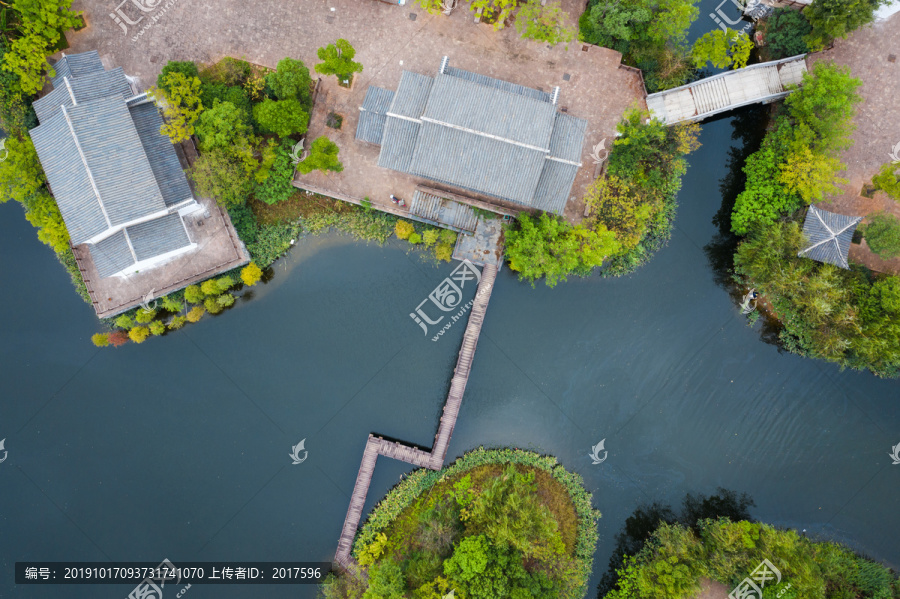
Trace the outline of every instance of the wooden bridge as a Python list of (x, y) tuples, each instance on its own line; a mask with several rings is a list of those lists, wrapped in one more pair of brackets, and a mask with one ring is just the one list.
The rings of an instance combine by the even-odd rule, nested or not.
[(806, 69), (805, 54), (775, 61), (751, 65), (737, 70), (725, 72), (679, 87), (648, 95), (646, 99), (648, 109), (654, 117), (668, 125), (672, 125), (682, 122), (698, 122), (711, 116), (750, 104), (771, 102), (787, 96), (793, 87), (801, 84)]
[(416, 466), (439, 470), (443, 465), (462, 402), (481, 329), (497, 273), (497, 268), (489, 263), (483, 269), (469, 317), (447, 399), (445, 404), (432, 451), (428, 452), (394, 441), (388, 441), (370, 434), (368, 438), (338, 545), (335, 560), (340, 566), (347, 568), (356, 566), (351, 554), (352, 546), (362, 514), (378, 455), (400, 460)]

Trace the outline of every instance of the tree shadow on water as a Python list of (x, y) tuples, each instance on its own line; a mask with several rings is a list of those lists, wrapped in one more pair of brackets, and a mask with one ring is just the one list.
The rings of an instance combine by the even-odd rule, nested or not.
[[(703, 249), (713, 274), (713, 281), (729, 294), (736, 306), (740, 304), (747, 290), (734, 279), (734, 255), (741, 239), (731, 231), (731, 217), (737, 196), (744, 190), (747, 178), (742, 169), (748, 157), (759, 149), (766, 134), (766, 127), (770, 120), (770, 105), (756, 105), (736, 110), (731, 124), (733, 128), (731, 138), (741, 142), (728, 150), (728, 171), (718, 184), (723, 202), (711, 221), (719, 231)], [(761, 324), (760, 337), (765, 343), (777, 346), (781, 350), (779, 335), (782, 327), (776, 319), (763, 316), (760, 320)]]
[(624, 566), (624, 557), (636, 555), (644, 546), (651, 535), (662, 523), (677, 524), (697, 530), (697, 522), (707, 519), (727, 518), (733, 521), (745, 520), (753, 521), (748, 509), (757, 505), (748, 494), (733, 491), (719, 487), (714, 495), (686, 494), (678, 514), (670, 506), (655, 502), (639, 506), (626, 520), (622, 529), (615, 537), (616, 545), (610, 560), (608, 569), (598, 585), (598, 599), (602, 598), (613, 589), (618, 581), (618, 570)]

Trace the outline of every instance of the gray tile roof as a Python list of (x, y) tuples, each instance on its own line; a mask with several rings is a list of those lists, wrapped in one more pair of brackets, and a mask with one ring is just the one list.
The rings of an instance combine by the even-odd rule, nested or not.
[(134, 264), (134, 258), (123, 231), (119, 231), (111, 236), (96, 243), (88, 245), (93, 261), (100, 277), (107, 277), (115, 274)]
[(120, 67), (112, 70), (61, 80), (54, 90), (33, 103), (34, 108), (40, 122), (55, 115), (61, 106), (73, 106), (76, 102), (80, 104), (101, 98), (116, 96), (127, 98), (132, 95), (132, 89)]
[(409, 172), (431, 179), (438, 179), (457, 186), (478, 190), (483, 193), (524, 204), (530, 204), (544, 164), (545, 153), (490, 138), (423, 121)]
[(443, 74), (464, 79), (486, 86), (521, 95), (545, 102), (550, 102), (551, 98), (550, 94), (539, 90), (519, 85), (509, 82), (479, 74), (452, 67), (448, 65)]
[(807, 246), (799, 252), (798, 256), (804, 256), (820, 262), (829, 263), (849, 270), (848, 256), (852, 238), (856, 228), (862, 218), (842, 215), (826, 211), (810, 205), (804, 224), (803, 232), (808, 242)]
[(64, 115), (60, 114), (55, 118), (50, 119), (30, 131), (30, 135), (47, 178), (71, 237), (72, 243), (77, 245), (107, 230), (110, 226), (104, 214), (81, 158), (79, 152)]
[(562, 113), (557, 113), (550, 141), (550, 155), (559, 158), (573, 162), (581, 163), (585, 135), (588, 125), (588, 121)]
[(531, 206), (546, 211), (560, 214), (563, 212), (577, 174), (579, 167), (553, 160), (545, 160), (539, 180), (537, 184)]
[[(102, 239), (88, 246), (101, 278), (117, 274), (135, 263), (192, 245), (178, 213), (166, 213), (169, 208), (193, 196), (172, 142), (159, 132), (164, 120), (153, 102), (126, 101), (133, 93), (122, 69), (104, 70), (96, 52), (66, 57), (58, 63), (59, 73), (54, 79), (55, 89), (33, 104), (42, 124), (31, 131), (31, 136), (55, 198), (74, 244), (79, 245), (96, 238)], [(138, 224), (128, 224), (149, 218)]]
[(386, 168), (403, 172), (409, 172), (418, 137), (420, 125), (419, 123), (403, 119), (389, 117), (386, 121), (378, 161), (380, 167)]
[(555, 105), (494, 88), (481, 85), (459, 78), (439, 74), (435, 79), (422, 119), (429, 119), (450, 125), (546, 150), (548, 147), (556, 113)]
[(90, 51), (82, 53), (62, 56), (62, 58), (53, 65), (55, 72), (55, 76), (51, 79), (55, 88), (61, 83), (63, 77), (77, 77), (103, 71), (104, 67), (97, 51)]
[(375, 86), (369, 86), (363, 104), (360, 109), (360, 115), (356, 133), (356, 137), (358, 140), (380, 145), (382, 140), (386, 116), (395, 95), (393, 91)]
[(189, 246), (191, 242), (183, 226), (181, 217), (176, 213), (136, 225), (131, 226), (126, 229), (138, 260), (141, 261)]
[(162, 194), (163, 200), (166, 206), (171, 206), (192, 197), (192, 191), (189, 185), (173, 145), (168, 137), (160, 133), (160, 129), (163, 125), (163, 120), (154, 102), (147, 102), (129, 107), (132, 119), (157, 184)]
[[(366, 141), (380, 139), (379, 166), (405, 172), (479, 193), (553, 212), (562, 213), (580, 165), (587, 122), (558, 112), (548, 93), (447, 66), (435, 78), (404, 71), (383, 125), (372, 120), (358, 126), (357, 137)], [(381, 88), (371, 88), (365, 100), (374, 106), (383, 96)], [(384, 127), (379, 138), (377, 128)]]
[(431, 77), (407, 71), (402, 71), (401, 80), (390, 107), (389, 113), (417, 119), (423, 114), (434, 81)]
[[(112, 97), (74, 106), (67, 110), (71, 124), (85, 160), (99, 193), (99, 197), (113, 227), (166, 208), (160, 189), (156, 181), (130, 113), (123, 99)], [(57, 198), (57, 202), (64, 202), (66, 198)]]

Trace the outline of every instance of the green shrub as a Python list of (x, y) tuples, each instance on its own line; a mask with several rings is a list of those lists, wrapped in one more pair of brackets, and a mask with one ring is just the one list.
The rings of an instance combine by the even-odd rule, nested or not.
[(150, 333), (155, 336), (161, 335), (165, 332), (166, 328), (165, 324), (161, 321), (156, 320), (150, 323), (149, 326)]
[(218, 296), (209, 296), (204, 301), (204, 306), (209, 313), (214, 315), (219, 313), (225, 308), (218, 300)]
[(255, 242), (259, 231), (259, 225), (256, 217), (251, 208), (246, 203), (243, 203), (228, 207), (228, 214), (239, 237), (246, 245)]
[(200, 90), (200, 97), (202, 105), (207, 108), (215, 106), (216, 102), (229, 102), (249, 116), (252, 112), (252, 103), (246, 91), (240, 86), (231, 86), (223, 84), (209, 83), (202, 83)]
[(888, 196), (897, 201), (900, 201), (900, 163), (888, 163), (882, 166), (882, 167), (877, 175), (873, 177), (873, 182), (877, 189), (884, 191)]
[(335, 75), (339, 81), (349, 80), (355, 72), (362, 72), (364, 66), (352, 60), (355, 56), (355, 50), (351, 44), (345, 39), (337, 39), (335, 44), (330, 44), (317, 50), (318, 57), (322, 62), (315, 66), (315, 71), (320, 74)]
[[(169, 61), (162, 69), (158, 76), (156, 86), (168, 92), (172, 91), (167, 87), (167, 76), (174, 72), (179, 73), (188, 79), (195, 77), (199, 78), (199, 74), (197, 66), (193, 61)], [(211, 106), (211, 103), (203, 105)]]
[(439, 229), (429, 228), (424, 231), (423, 236), (424, 243), (426, 247), (430, 247), (434, 245), (438, 241), (439, 237)]
[(185, 297), (186, 301), (192, 304), (197, 304), (201, 303), (204, 299), (205, 295), (201, 290), (200, 286), (196, 285), (190, 285), (185, 288)]
[(332, 171), (339, 172), (343, 171), (343, 166), (338, 157), (339, 149), (336, 144), (326, 137), (322, 136), (314, 141), (310, 148), (310, 154), (302, 161), (297, 165), (297, 169), (303, 174), (308, 174), (314, 170), (318, 170), (322, 172)]
[(176, 298), (171, 295), (167, 295), (162, 298), (162, 306), (166, 311), (176, 313), (180, 312), (184, 307), (183, 302)]
[(155, 318), (156, 314), (156, 310), (146, 310), (143, 308), (138, 308), (135, 313), (135, 322), (142, 324), (146, 324), (150, 322)]
[(812, 27), (801, 11), (785, 8), (777, 8), (768, 18), (765, 22), (765, 41), (773, 60), (794, 56), (807, 53), (809, 49), (804, 38), (810, 33)]
[(311, 215), (304, 220), (304, 225), (309, 232), (315, 234), (331, 229), (349, 234), (358, 239), (382, 244), (393, 235), (398, 218), (390, 214), (372, 210), (368, 211), (363, 208), (354, 208), (349, 211), (343, 212), (321, 212)]
[(309, 113), (312, 105), (311, 94), (312, 80), (308, 69), (302, 61), (287, 57), (279, 61), (275, 72), (268, 74), (266, 80), (268, 85), (279, 100), (295, 99), (299, 100), (305, 111)]
[(422, 242), (422, 236), (417, 233), (411, 233), (407, 239), (409, 243), (414, 244), (418, 244)]
[(225, 57), (218, 62), (202, 69), (199, 74), (200, 79), (204, 82), (225, 84), (230, 86), (234, 85), (238, 86), (242, 86), (250, 76), (252, 71), (252, 65), (246, 61), (229, 57)]
[(205, 298), (212, 296), (218, 295), (220, 292), (218, 282), (214, 279), (209, 279), (201, 282), (200, 288)]
[(228, 293), (224, 293), (216, 298), (217, 303), (223, 308), (227, 308), (233, 306), (235, 302), (235, 298), (232, 294)]
[(439, 234), (441, 244), (442, 243), (452, 245), (456, 243), (458, 235), (455, 231), (448, 229), (444, 229), (442, 228)]
[(109, 335), (102, 333), (93, 334), (91, 339), (93, 344), (98, 347), (105, 347), (109, 345)]
[(215, 280), (220, 294), (230, 289), (235, 285), (235, 281), (228, 275), (224, 275)]
[(900, 219), (891, 214), (882, 212), (871, 215), (868, 223), (862, 227), (863, 234), (870, 249), (882, 258), (894, 258), (900, 255)]
[(121, 314), (123, 315), (118, 316), (114, 322), (115, 326), (124, 329), (129, 329), (134, 326), (134, 322), (132, 318), (126, 314)]
[(304, 111), (303, 106), (299, 100), (292, 98), (285, 100), (276, 100), (266, 99), (253, 107), (253, 115), (254, 119), (264, 133), (271, 133), (283, 138), (292, 135), (306, 133), (309, 117), (308, 113)]
[(169, 330), (177, 330), (183, 327), (187, 320), (187, 316), (177, 315), (171, 319), (168, 325)]
[(276, 151), (276, 157), (267, 177), (263, 183), (257, 186), (255, 193), (256, 198), (270, 205), (289, 199), (297, 189), (292, 185), (294, 167), (291, 156), (292, 146), (287, 140), (283, 140)]

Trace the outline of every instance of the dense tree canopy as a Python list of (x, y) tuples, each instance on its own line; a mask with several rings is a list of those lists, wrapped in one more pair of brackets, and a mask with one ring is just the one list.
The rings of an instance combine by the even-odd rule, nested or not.
[(850, 143), (855, 105), (861, 100), (855, 91), (861, 83), (850, 76), (849, 69), (817, 62), (812, 72), (804, 74), (804, 82), (801, 88), (785, 99), (783, 110), (775, 120), (772, 130), (767, 134), (759, 151), (749, 157), (744, 168), (747, 178), (745, 190), (737, 198), (732, 216), (732, 230), (739, 234), (745, 234), (755, 226), (770, 224), (783, 215), (793, 212), (808, 203), (822, 199), (825, 194), (835, 189), (835, 183), (840, 181), (837, 174), (844, 166), (833, 156)]
[(355, 54), (355, 50), (347, 40), (341, 38), (334, 43), (318, 49), (317, 54), (321, 62), (315, 66), (315, 72), (327, 75), (334, 75), (341, 81), (348, 80), (352, 77), (354, 73), (362, 72), (363, 68), (362, 64), (353, 61)]
[(165, 117), (165, 121), (161, 128), (161, 133), (170, 137), (173, 143), (178, 143), (187, 139), (194, 134), (194, 125), (203, 110), (203, 106), (200, 98), (201, 82), (197, 76), (190, 75), (186, 76), (181, 71), (173, 70), (164, 76), (160, 75), (163, 84), (157, 88), (150, 88), (148, 92), (163, 109)]
[(266, 82), (279, 100), (299, 100), (304, 110), (308, 113), (311, 109), (311, 90), (312, 80), (308, 69), (302, 61), (287, 57), (278, 62), (276, 72), (268, 74)]
[(815, 51), (821, 50), (836, 38), (844, 38), (851, 32), (868, 23), (874, 19), (874, 12), (884, 0), (816, 0), (802, 11), (808, 20), (812, 28), (806, 39), (808, 46)]

